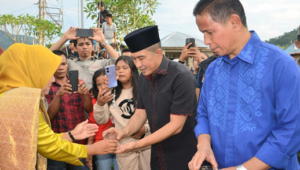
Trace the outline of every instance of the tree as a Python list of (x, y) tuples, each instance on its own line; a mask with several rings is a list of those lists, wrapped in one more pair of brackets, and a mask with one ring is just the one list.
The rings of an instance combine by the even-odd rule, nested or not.
[[(27, 35), (31, 36), (32, 34), (35, 38), (35, 36), (39, 36), (39, 40), (38, 44), (43, 45), (41, 44), (45, 44), (46, 41), (50, 41), (52, 40), (56, 37), (61, 35), (60, 27), (53, 23), (47, 20), (41, 20), (37, 17), (26, 14), (27, 15), (12, 16), (14, 15), (0, 15), (0, 31), (9, 36), (14, 42), (15, 43), (20, 43), (25, 42)], [(22, 32), (23, 36), (19, 36)], [(33, 44), (35, 43), (34, 41)]]
[[(152, 25), (155, 25), (155, 21), (151, 18), (155, 12), (156, 9), (159, 4), (158, 0), (113, 0), (115, 1), (109, 0), (103, 0), (107, 9), (112, 13), (113, 17), (113, 21), (117, 27), (117, 39), (119, 40), (118, 47), (122, 44), (124, 40), (124, 36), (133, 31), (140, 28)], [(88, 13), (87, 18), (91, 18), (92, 20), (96, 19), (99, 12), (97, 10), (97, 4), (100, 0), (85, 0), (88, 1), (86, 8), (84, 8), (84, 12)]]

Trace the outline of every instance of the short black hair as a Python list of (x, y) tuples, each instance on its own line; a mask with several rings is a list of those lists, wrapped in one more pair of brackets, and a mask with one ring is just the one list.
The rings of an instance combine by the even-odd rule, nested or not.
[(117, 44), (113, 43), (110, 44), (111, 46), (116, 48), (117, 46)]
[(112, 18), (112, 14), (111, 13), (107, 13), (109, 14), (106, 14), (106, 17)]
[(243, 7), (240, 1), (238, 0), (200, 0), (196, 5), (194, 9), (193, 14), (194, 16), (198, 15), (209, 14), (214, 21), (220, 23), (226, 23), (229, 17), (233, 14), (235, 14), (239, 16), (241, 20), (241, 22), (247, 29), (247, 25), (245, 12)]
[(130, 49), (126, 48), (122, 50), (121, 55), (125, 52), (131, 52)]
[(146, 48), (145, 50), (149, 51), (154, 54), (155, 53), (157, 49), (162, 49), (161, 42), (159, 42), (151, 46)]
[(61, 50), (53, 50), (52, 52), (57, 55), (60, 56), (62, 55), (66, 57), (67, 60), (67, 57), (66, 53), (65, 53)]
[(70, 40), (69, 43), (74, 43), (74, 40)]
[[(74, 41), (74, 47), (77, 47), (77, 39), (72, 41)], [(88, 39), (90, 40), (92, 45), (93, 45), (93, 40), (92, 39)]]
[(98, 98), (97, 97), (99, 93), (99, 91), (97, 87), (96, 79), (100, 76), (106, 75), (105, 70), (106, 69), (102, 68), (96, 71), (95, 72), (92, 79), (92, 90), (94, 98)]
[(300, 35), (299, 36), (298, 34), (297, 39), (300, 43)]
[(102, 8), (104, 6), (104, 2), (100, 1), (102, 2), (98, 2), (97, 4), (99, 7), (99, 4)]

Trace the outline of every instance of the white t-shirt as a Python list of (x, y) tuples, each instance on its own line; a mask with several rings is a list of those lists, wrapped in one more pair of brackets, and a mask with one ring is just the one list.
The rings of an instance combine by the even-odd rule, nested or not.
[(106, 22), (104, 23), (103, 23), (102, 27), (104, 34), (106, 40), (110, 43), (114, 43), (114, 33), (116, 33), (117, 29), (116, 30), (116, 26), (113, 22), (110, 27), (109, 25), (108, 27), (107, 22)]

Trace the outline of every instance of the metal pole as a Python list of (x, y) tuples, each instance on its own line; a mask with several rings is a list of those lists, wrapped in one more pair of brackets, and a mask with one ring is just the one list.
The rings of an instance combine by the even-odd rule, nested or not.
[(64, 15), (63, 4), (63, 0), (61, 0), (61, 5), (62, 19), (62, 29), (64, 33)]
[[(43, 0), (43, 20), (45, 21), (46, 7), (46, 0)], [(45, 36), (43, 36), (43, 44), (41, 45), (45, 46)]]
[(41, 19), (41, 14), (42, 16), (41, 11), (41, 0), (39, 0), (39, 19)]
[(46, 0), (43, 0), (43, 20), (45, 20), (45, 15), (46, 11), (45, 8)]
[(80, 0), (78, 0), (78, 27), (80, 27)]
[(84, 28), (84, 0), (81, 0), (81, 28)]
[[(41, 1), (43, 0), (39, 0), (39, 20), (41, 20), (42, 10), (41, 4), (42, 2)], [(38, 39), (38, 43), (41, 44), (41, 38), (40, 33), (36, 33), (37, 39)]]

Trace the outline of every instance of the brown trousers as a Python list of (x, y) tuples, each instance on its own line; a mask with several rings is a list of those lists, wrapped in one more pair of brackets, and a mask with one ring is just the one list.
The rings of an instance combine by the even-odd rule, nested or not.
[(150, 164), (151, 154), (151, 149), (149, 146), (148, 148), (144, 150), (132, 151), (127, 153), (121, 154), (117, 154), (116, 156), (119, 169), (120, 170), (151, 170)]

